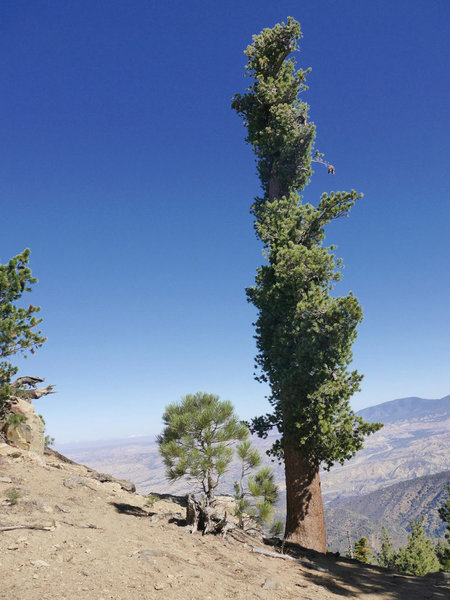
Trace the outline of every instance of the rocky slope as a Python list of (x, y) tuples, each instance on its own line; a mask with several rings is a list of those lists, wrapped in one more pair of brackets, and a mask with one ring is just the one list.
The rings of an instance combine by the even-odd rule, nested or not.
[[(259, 553), (273, 550), (255, 539), (232, 533), (223, 538), (186, 533), (183, 520), (184, 510), (178, 498), (162, 498), (151, 508), (146, 505), (144, 496), (125, 491), (120, 483), (112, 481), (101, 482), (96, 474), (85, 467), (65, 461), (57, 455), (47, 456), (45, 460), (27, 451), (0, 444), (0, 563), (1, 573), (0, 598), (23, 600), (135, 600), (163, 598), (167, 600), (261, 599), (290, 600), (295, 597), (305, 600), (338, 600), (344, 596), (368, 600), (444, 600), (448, 582), (443, 574), (419, 578), (400, 576), (375, 567), (364, 567), (352, 561), (289, 548), (290, 559), (276, 558)], [(7, 500), (11, 488), (20, 494), (15, 504)]]

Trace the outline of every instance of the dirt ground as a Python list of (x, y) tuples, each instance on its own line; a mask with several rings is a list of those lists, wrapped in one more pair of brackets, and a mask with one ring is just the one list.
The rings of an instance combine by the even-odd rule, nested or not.
[[(225, 538), (188, 533), (183, 521), (186, 511), (176, 498), (164, 498), (149, 507), (144, 496), (125, 491), (117, 482), (100, 483), (86, 467), (67, 462), (56, 456), (46, 456), (45, 461), (32, 454), (0, 444), (0, 600), (144, 600), (213, 600), (232, 599), (308, 600), (354, 598), (373, 600), (437, 600), (448, 598), (448, 579), (442, 574), (421, 578), (400, 576), (376, 567), (364, 567), (350, 560), (325, 556), (289, 548), (288, 552), (296, 555), (295, 561), (260, 555), (255, 550), (274, 552), (273, 548), (251, 539), (237, 539), (229, 534)], [(21, 495), (12, 506), (7, 499), (9, 489), (17, 489)]]

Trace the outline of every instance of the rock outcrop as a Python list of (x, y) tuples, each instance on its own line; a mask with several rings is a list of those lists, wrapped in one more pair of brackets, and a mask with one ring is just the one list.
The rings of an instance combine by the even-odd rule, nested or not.
[(26, 418), (20, 422), (11, 424), (5, 423), (0, 428), (7, 441), (22, 449), (30, 451), (42, 456), (44, 452), (45, 438), (45, 426), (41, 417), (36, 413), (32, 404), (25, 400), (19, 398), (12, 408), (13, 414), (22, 415)]

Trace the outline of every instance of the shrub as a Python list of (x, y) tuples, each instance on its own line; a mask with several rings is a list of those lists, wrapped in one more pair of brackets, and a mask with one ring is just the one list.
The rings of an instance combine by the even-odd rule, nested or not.
[(8, 488), (10, 489), (6, 490), (5, 495), (11, 505), (16, 505), (19, 499), (22, 496), (21, 491), (15, 488)]

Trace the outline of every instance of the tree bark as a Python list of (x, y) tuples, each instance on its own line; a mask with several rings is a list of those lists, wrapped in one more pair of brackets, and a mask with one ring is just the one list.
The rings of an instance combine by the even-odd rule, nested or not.
[(303, 457), (300, 451), (291, 446), (286, 446), (284, 450), (285, 462), (286, 490), (286, 497), (287, 507), (286, 516), (285, 539), (290, 542), (296, 543), (304, 547), (324, 553), (326, 552), (326, 532), (319, 469)]
[[(319, 469), (304, 458), (300, 451), (285, 441), (284, 450), (286, 489), (286, 511), (285, 540), (322, 553), (326, 553), (326, 532), (321, 487)], [(276, 174), (272, 168), (269, 184), (269, 198), (271, 202), (282, 195), (280, 183)]]

